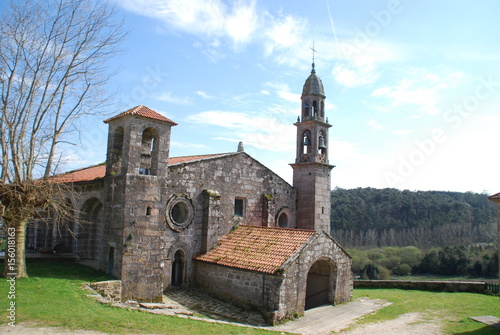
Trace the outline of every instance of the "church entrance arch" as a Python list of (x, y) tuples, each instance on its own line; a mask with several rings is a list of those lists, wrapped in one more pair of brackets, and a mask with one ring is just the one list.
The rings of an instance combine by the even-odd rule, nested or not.
[(171, 283), (172, 287), (178, 287), (182, 285), (184, 281), (184, 277), (185, 257), (184, 252), (181, 250), (177, 250), (174, 256), (174, 260), (172, 264)]
[(334, 288), (333, 286), (334, 281), (332, 277), (333, 275), (333, 267), (328, 259), (320, 259), (313, 264), (310, 269), (307, 276), (305, 310), (334, 302), (329, 296), (333, 296)]

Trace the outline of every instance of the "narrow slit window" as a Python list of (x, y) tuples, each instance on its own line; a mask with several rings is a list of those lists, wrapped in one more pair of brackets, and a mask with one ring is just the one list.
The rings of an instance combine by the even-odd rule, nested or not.
[(243, 217), (244, 215), (244, 199), (238, 198), (236, 198), (234, 202), (234, 216)]

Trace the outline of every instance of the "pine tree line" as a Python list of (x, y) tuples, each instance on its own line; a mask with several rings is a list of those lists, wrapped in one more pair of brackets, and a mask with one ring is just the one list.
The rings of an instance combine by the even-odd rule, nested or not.
[(488, 200), (487, 194), (431, 191), (403, 191), (392, 189), (357, 188), (348, 190), (342, 189), (335, 189), (332, 193), (332, 207), (331, 216), (332, 234), (341, 244), (349, 248), (358, 247), (415, 246), (420, 248), (441, 247), (452, 245), (465, 245), (475, 243), (487, 243), (495, 241), (496, 231), (496, 209), (494, 204)]

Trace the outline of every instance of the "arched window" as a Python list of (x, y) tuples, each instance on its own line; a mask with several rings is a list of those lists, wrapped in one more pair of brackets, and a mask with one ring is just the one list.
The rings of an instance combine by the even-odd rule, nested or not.
[(284, 228), (288, 227), (289, 225), (289, 219), (287, 213), (283, 212), (279, 215), (278, 219), (278, 223), (279, 227)]
[(316, 100), (314, 100), (313, 103), (312, 109), (313, 107), (312, 114), (312, 115), (315, 119), (318, 115), (318, 105)]
[(318, 137), (318, 153), (324, 155), (326, 154), (327, 147), (326, 144), (326, 139), (325, 135), (323, 131), (320, 131)]
[(178, 287), (182, 285), (184, 281), (184, 262), (185, 264), (184, 257), (184, 252), (181, 250), (177, 250), (174, 256), (174, 260), (172, 264), (171, 281), (171, 285), (175, 287)]
[(302, 121), (305, 121), (309, 119), (310, 113), (310, 105), (309, 101), (305, 101), (303, 104), (303, 112)]
[(153, 128), (148, 128), (144, 130), (142, 135), (141, 148), (141, 162), (140, 167), (139, 174), (150, 175), (156, 175), (157, 171), (158, 159), (158, 139), (159, 135), (157, 130)]
[(121, 154), (121, 153), (123, 146), (124, 135), (124, 131), (123, 127), (117, 127), (113, 135), (113, 150)]
[(306, 130), (303, 134), (302, 153), (303, 154), (309, 154), (311, 151), (312, 140), (311, 136), (311, 132), (308, 130)]

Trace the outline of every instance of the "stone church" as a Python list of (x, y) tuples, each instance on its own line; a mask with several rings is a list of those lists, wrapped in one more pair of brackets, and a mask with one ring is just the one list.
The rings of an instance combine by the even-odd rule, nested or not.
[(328, 303), (337, 304), (351, 299), (353, 283), (350, 257), (330, 234), (330, 174), (333, 166), (329, 164), (328, 132), (331, 126), (325, 117), (325, 95), (323, 85), (312, 64), (312, 72), (304, 83), (301, 99), (300, 116), (295, 124), (297, 128), (295, 161), (290, 165), (293, 170), (293, 186), (247, 154), (241, 144), (236, 152), (182, 157), (169, 157), (171, 128), (177, 123), (145, 106), (138, 106), (104, 121), (109, 127), (106, 163), (56, 176), (58, 182), (70, 183), (81, 193), (81, 199), (72, 205), (79, 210), (82, 223), (69, 223), (70, 228), (76, 233), (76, 239), (57, 233), (43, 235), (36, 226), (29, 229), (28, 247), (36, 249), (51, 243), (76, 254), (82, 259), (93, 261), (96, 266), (122, 280), (122, 300), (160, 301), (165, 290), (177, 287), (200, 287), (214, 294), (262, 310), (273, 324), (301, 314), (306, 309)]

